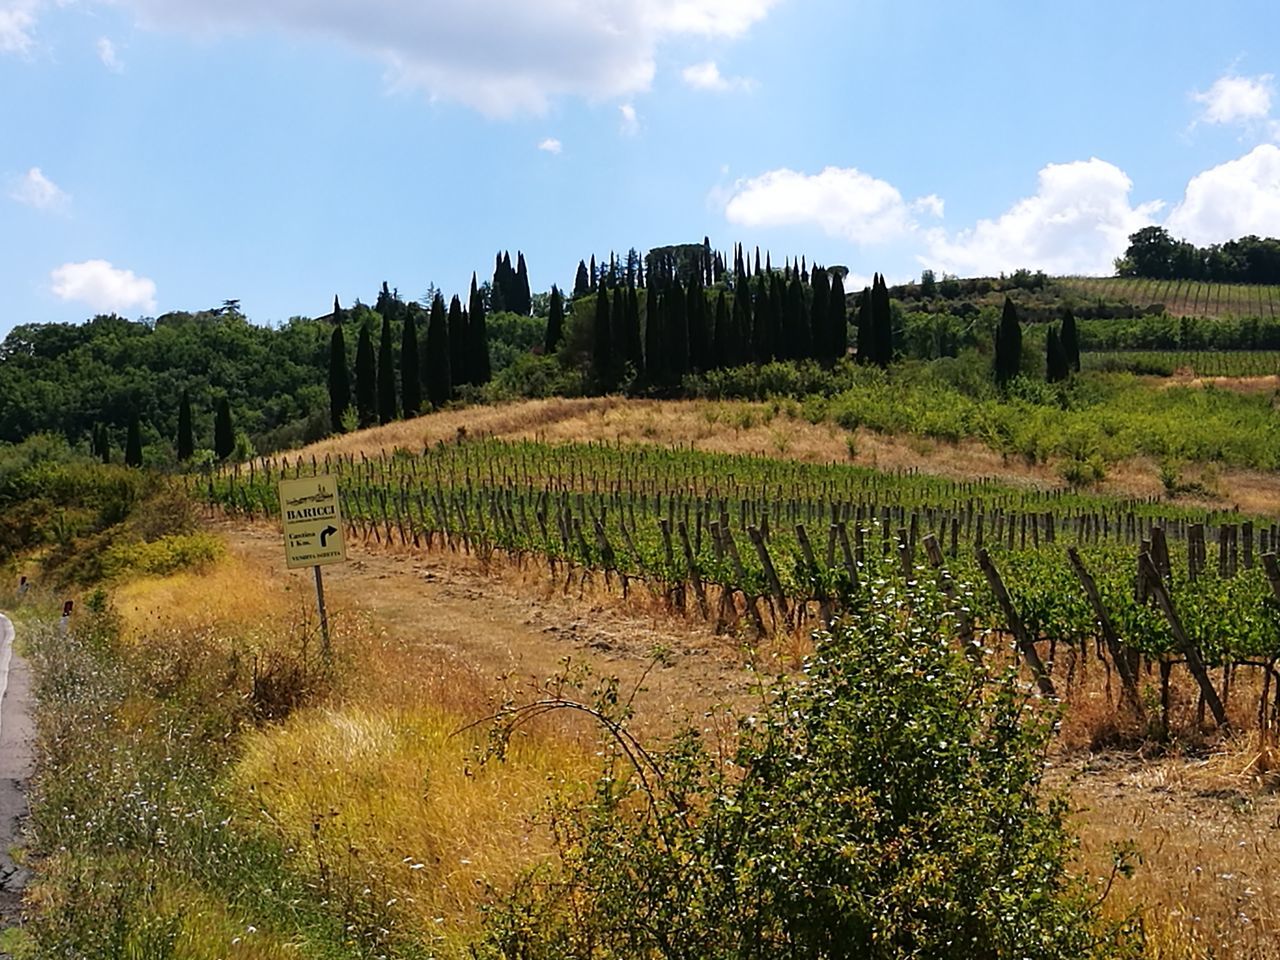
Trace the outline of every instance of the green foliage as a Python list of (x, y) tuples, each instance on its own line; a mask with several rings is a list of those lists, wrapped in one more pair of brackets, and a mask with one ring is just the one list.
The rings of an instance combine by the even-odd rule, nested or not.
[(405, 418), (415, 417), (421, 412), (422, 400), (419, 349), (416, 317), (419, 311), (416, 304), (412, 304), (405, 311), (401, 335), (400, 367), (401, 379), (401, 398), (403, 411)]
[(127, 434), (125, 454), (125, 465), (132, 467), (141, 467), (143, 462), (141, 431), (138, 415), (134, 413), (129, 422)]
[(543, 349), (546, 355), (554, 355), (558, 347), (563, 334), (564, 312), (563, 298), (557, 288), (553, 285), (551, 291), (550, 304)]
[[(612, 763), (585, 804), (556, 812), (559, 869), (535, 874), (489, 920), (489, 953), (503, 958), (793, 958), (1043, 958), (1137, 957), (1141, 940), (1131, 929), (1098, 918), (1096, 892), (1069, 872), (1075, 843), (1067, 827), (1065, 802), (1042, 788), (1043, 759), (1054, 716), (1030, 705), (1015, 671), (992, 675), (969, 663), (951, 642), (947, 614), (929, 598), (884, 587), (858, 613), (821, 636), (801, 678), (776, 680), (756, 714), (739, 718), (736, 747), (709, 742), (691, 729), (660, 751), (644, 753), (630, 739), (616, 688), (606, 686), (590, 708), (604, 727)], [(516, 708), (503, 715), (498, 741), (521, 723), (527, 713)], [(541, 705), (553, 709), (572, 700), (560, 689)]]
[[(437, 293), (431, 304), (426, 343), (427, 387), (428, 398), (433, 407), (438, 408), (451, 400), (455, 383), (451, 363), (452, 352), (450, 338), (453, 330), (447, 319), (443, 296)], [(454, 302), (460, 318), (460, 307), (455, 297)]]

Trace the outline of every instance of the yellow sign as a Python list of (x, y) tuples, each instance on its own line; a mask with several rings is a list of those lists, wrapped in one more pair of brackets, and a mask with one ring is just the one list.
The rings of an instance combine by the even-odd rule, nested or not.
[(338, 563), (346, 561), (345, 541), (336, 484), (332, 478), (325, 476), (280, 480), (279, 488), (287, 565), (289, 569)]

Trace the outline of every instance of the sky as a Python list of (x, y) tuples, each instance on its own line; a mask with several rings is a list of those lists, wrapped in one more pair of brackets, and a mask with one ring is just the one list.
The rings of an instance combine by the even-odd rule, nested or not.
[(1271, 0), (1080, 2), (866, 0), (43, 0), (0, 0), (0, 336), (17, 323), (82, 321), (101, 311), (136, 317), (208, 308), (234, 298), (256, 323), (327, 314), (334, 300), (372, 302), (384, 280), (406, 299), (465, 291), (473, 270), (490, 277), (496, 250), (524, 251), (534, 291), (571, 286), (578, 259), (703, 239), (726, 251), (734, 242), (850, 269), (856, 283), (878, 271), (899, 282), (928, 269), (967, 277), (1038, 268), (1054, 274), (1108, 274), (1134, 230), (1155, 223), (1199, 244), (1280, 232), (1280, 5)]

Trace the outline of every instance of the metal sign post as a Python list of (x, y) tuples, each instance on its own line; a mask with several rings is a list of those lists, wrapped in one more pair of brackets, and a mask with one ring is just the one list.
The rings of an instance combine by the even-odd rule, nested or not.
[(292, 570), (313, 566), (322, 639), (322, 655), (327, 663), (331, 657), (329, 627), (323, 587), (322, 566), (346, 561), (345, 540), (336, 483), (331, 477), (321, 476), (309, 478), (283, 479), (278, 483), (287, 567)]

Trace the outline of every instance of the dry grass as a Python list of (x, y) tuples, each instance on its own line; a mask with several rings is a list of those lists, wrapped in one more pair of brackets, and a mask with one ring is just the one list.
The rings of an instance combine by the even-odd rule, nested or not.
[(521, 872), (549, 851), (549, 837), (533, 820), (549, 795), (572, 791), (592, 777), (589, 756), (548, 736), (514, 743), (505, 763), (479, 764), (475, 750), (483, 744), (483, 733), (456, 735), (460, 716), (428, 707), (350, 706), (306, 711), (284, 725), (253, 738), (233, 776), (247, 807), (258, 806), (296, 854), (298, 867), (315, 875), (328, 897), (348, 876), (363, 884), (380, 884), (379, 897), (399, 901), (398, 915), (427, 936), (464, 940), (474, 929), (479, 909), (493, 890), (507, 890)]

